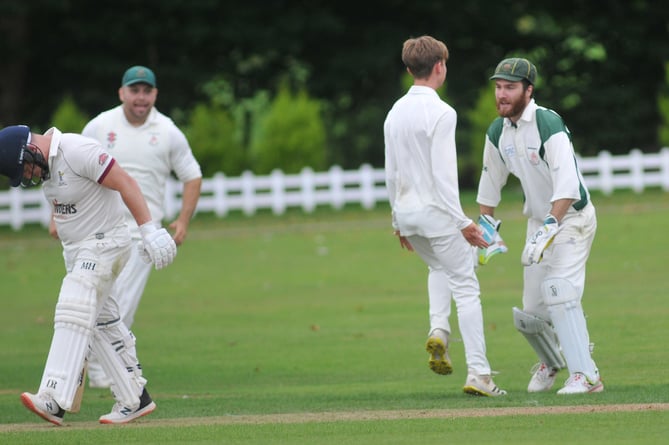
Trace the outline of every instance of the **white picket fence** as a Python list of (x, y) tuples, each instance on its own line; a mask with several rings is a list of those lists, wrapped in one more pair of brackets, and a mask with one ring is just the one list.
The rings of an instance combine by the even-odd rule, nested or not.
[[(232, 211), (240, 211), (247, 215), (252, 215), (261, 209), (270, 209), (274, 214), (281, 215), (289, 208), (300, 208), (305, 212), (312, 212), (319, 206), (329, 206), (339, 210), (347, 204), (357, 204), (366, 209), (371, 209), (379, 202), (387, 202), (384, 171), (364, 164), (359, 169), (346, 171), (335, 165), (326, 172), (315, 172), (307, 167), (298, 174), (285, 174), (277, 170), (267, 176), (257, 176), (247, 172), (238, 177), (227, 177), (221, 173), (203, 180), (201, 196), (197, 208), (197, 213), (212, 213), (223, 218)], [(595, 157), (577, 159), (589, 190), (598, 190), (610, 195), (615, 189), (630, 189), (638, 193), (649, 187), (657, 187), (669, 192), (669, 148), (664, 148), (657, 153), (643, 153), (636, 149), (625, 155), (612, 155), (604, 150)], [(0, 191), (0, 226), (11, 226), (15, 231), (27, 224), (38, 223), (47, 227), (50, 217), (50, 208), (40, 189), (11, 188), (6, 191)], [(176, 181), (168, 181), (165, 206), (167, 219), (177, 215), (181, 205), (181, 184)]]

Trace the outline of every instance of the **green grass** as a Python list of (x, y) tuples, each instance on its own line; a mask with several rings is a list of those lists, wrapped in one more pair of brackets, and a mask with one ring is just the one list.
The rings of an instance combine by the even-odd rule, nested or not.
[[(265, 213), (249, 218), (236, 214), (222, 220), (200, 214), (193, 223), (190, 235), (171, 268), (153, 273), (134, 325), (141, 360), (158, 408), (151, 416), (121, 428), (98, 425), (95, 420), (110, 409), (114, 401), (107, 391), (87, 389), (80, 414), (66, 416), (66, 428), (55, 428), (30, 413), (18, 402), (21, 391), (37, 391), (51, 336), (53, 311), (63, 273), (61, 246), (37, 226), (16, 233), (0, 227), (0, 277), (3, 305), (0, 320), (0, 444), (144, 443), (327, 444), (518, 443), (661, 443), (669, 431), (668, 410), (614, 411), (613, 405), (669, 403), (668, 357), (665, 345), (669, 311), (666, 268), (667, 251), (666, 222), (669, 218), (669, 194), (651, 190), (642, 195), (621, 192), (609, 197), (595, 195), (600, 225), (589, 264), (584, 303), (597, 362), (607, 387), (602, 394), (569, 397), (525, 392), (534, 358), (529, 346), (513, 326), (511, 307), (520, 305), (521, 269), (519, 258), (523, 243), (524, 226), (519, 197), (509, 193), (496, 215), (503, 220), (502, 233), (511, 250), (480, 269), (488, 354), (499, 385), (510, 392), (506, 398), (470, 398), (460, 391), (466, 374), (461, 341), (452, 345), (455, 374), (445, 377), (430, 373), (423, 347), (427, 330), (426, 268), (416, 255), (401, 250), (391, 233), (388, 209), (332, 211), (324, 208), (309, 216), (293, 210), (280, 218)], [(428, 413), (460, 413), (474, 409), (592, 406), (587, 412), (473, 417)], [(428, 414), (388, 419), (362, 417), (384, 411)], [(321, 420), (290, 421), (276, 415), (319, 415)], [(465, 212), (476, 217), (473, 195), (464, 194)], [(360, 421), (342, 419), (341, 413), (359, 413)], [(249, 415), (254, 423), (242, 423)]]

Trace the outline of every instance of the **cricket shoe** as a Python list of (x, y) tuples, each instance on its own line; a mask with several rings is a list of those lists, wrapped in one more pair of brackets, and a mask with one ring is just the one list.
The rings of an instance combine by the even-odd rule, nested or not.
[(549, 391), (553, 386), (555, 382), (559, 368), (550, 367), (544, 363), (538, 363), (532, 368), (531, 372), (533, 375), (528, 385), (527, 391), (531, 393)]
[(570, 376), (565, 383), (564, 387), (557, 392), (557, 394), (582, 394), (602, 392), (604, 388), (604, 386), (598, 374), (597, 375), (597, 381), (591, 382), (583, 373), (577, 372)]
[(138, 418), (149, 414), (155, 410), (156, 405), (152, 400), (148, 392), (144, 389), (140, 397), (140, 404), (138, 408), (134, 410), (124, 406), (118, 402), (113, 406), (112, 411), (108, 414), (104, 415), (99, 418), (99, 422), (102, 424), (124, 424)]
[(450, 375), (453, 371), (452, 364), (448, 352), (448, 343), (447, 336), (443, 330), (439, 329), (435, 329), (427, 340), (426, 347), (426, 351), (430, 354), (429, 365), (430, 369), (437, 374), (444, 375)]
[(21, 400), (24, 406), (44, 419), (58, 426), (62, 426), (63, 419), (65, 412), (51, 396), (43, 393), (33, 394), (27, 392), (21, 393)]
[(489, 375), (478, 375), (470, 371), (465, 384), (463, 391), (468, 394), (480, 396), (495, 397), (505, 395), (508, 393), (496, 386), (491, 376)]

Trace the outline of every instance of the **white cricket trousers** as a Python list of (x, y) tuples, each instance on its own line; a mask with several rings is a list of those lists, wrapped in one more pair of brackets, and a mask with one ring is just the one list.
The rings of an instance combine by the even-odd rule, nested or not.
[(475, 274), (473, 249), (459, 231), (452, 235), (431, 238), (415, 235), (407, 237), (414, 249), (432, 271), (428, 276), (428, 287), (430, 322), (431, 331), (438, 328), (451, 333), (449, 321), (451, 298), (455, 301), (459, 329), (464, 345), (464, 350), (468, 369), (479, 375), (490, 375), (491, 369), (487, 360), (479, 282)]
[[(590, 203), (579, 212), (567, 214), (560, 223), (562, 227), (551, 246), (545, 251), (542, 263), (523, 268), (524, 279), (523, 294), (522, 298), (524, 311), (537, 316), (545, 320), (551, 320), (541, 290), (541, 285), (545, 279), (557, 277), (566, 279), (573, 285), (581, 299), (583, 294), (586, 274), (586, 265), (597, 228), (596, 211), (594, 206)], [(531, 236), (543, 225), (543, 221), (529, 219), (527, 226), (527, 238)]]

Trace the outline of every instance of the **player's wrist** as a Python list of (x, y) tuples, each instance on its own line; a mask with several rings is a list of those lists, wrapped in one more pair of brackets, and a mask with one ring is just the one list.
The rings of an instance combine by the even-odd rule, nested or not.
[(544, 225), (550, 225), (555, 224), (553, 225), (558, 225), (559, 223), (558, 219), (553, 215), (550, 213), (548, 213), (545, 217), (544, 221)]
[(145, 238), (156, 232), (159, 228), (157, 224), (153, 221), (149, 221), (139, 226), (139, 230), (142, 237)]

